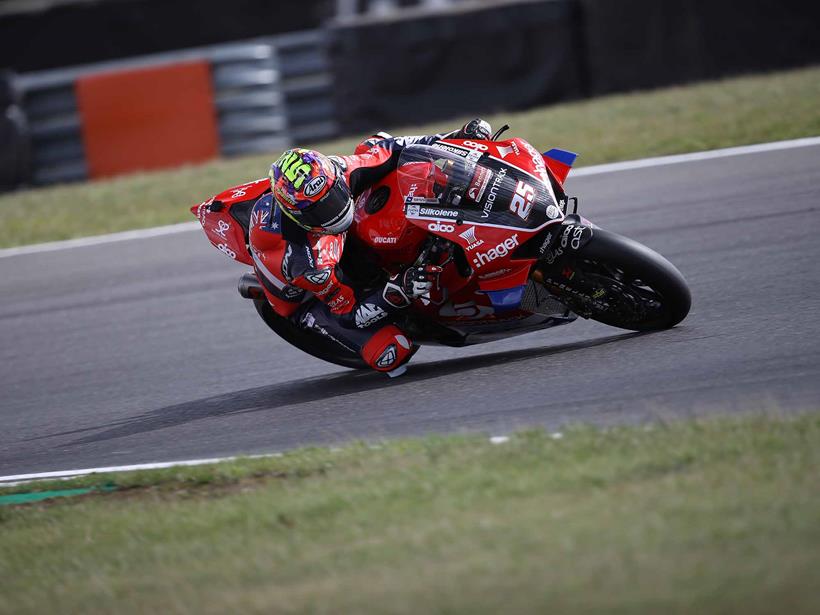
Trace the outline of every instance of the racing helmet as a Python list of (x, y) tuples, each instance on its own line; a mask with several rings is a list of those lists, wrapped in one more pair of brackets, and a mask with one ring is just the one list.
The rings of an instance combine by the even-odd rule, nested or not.
[(314, 232), (326, 234), (338, 234), (347, 230), (353, 221), (353, 199), (346, 181), (343, 175), (328, 157), (314, 150), (296, 148), (288, 150), (275, 162), (271, 166), (269, 173), (273, 195), (282, 212), (304, 229)]

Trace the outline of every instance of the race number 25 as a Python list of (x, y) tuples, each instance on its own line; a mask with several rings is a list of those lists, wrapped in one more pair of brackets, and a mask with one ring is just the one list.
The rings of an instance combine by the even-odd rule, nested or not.
[(535, 192), (532, 186), (522, 181), (518, 181), (517, 187), (510, 204), (509, 209), (514, 213), (524, 220), (526, 220), (532, 209)]

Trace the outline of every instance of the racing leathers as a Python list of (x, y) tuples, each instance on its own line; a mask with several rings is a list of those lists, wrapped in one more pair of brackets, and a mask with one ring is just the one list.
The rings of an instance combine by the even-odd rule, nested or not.
[[(254, 204), (250, 219), (249, 242), (255, 271), (268, 300), (279, 315), (296, 319), (301, 325), (328, 337), (345, 348), (359, 354), (372, 369), (397, 375), (414, 350), (411, 341), (391, 320), (390, 315), (409, 306), (414, 298), (428, 291), (437, 272), (435, 267), (411, 267), (389, 280), (383, 287), (360, 296), (347, 282), (338, 266), (343, 254), (346, 232), (336, 235), (315, 233), (304, 229), (282, 212), (270, 192)], [(354, 155), (330, 158), (348, 185), (354, 200), (366, 190), (396, 168), (402, 149), (411, 144), (430, 144), (449, 135), (405, 137), (374, 136), (360, 144)], [(304, 303), (311, 294), (321, 301)]]

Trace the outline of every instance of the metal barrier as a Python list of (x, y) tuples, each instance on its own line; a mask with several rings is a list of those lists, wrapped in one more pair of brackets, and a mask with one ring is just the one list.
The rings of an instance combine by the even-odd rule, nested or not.
[(29, 122), (32, 145), (32, 180), (35, 185), (86, 179), (88, 175), (74, 85), (76, 78), (98, 73), (195, 60), (208, 60), (210, 64), (222, 154), (227, 156), (280, 150), (295, 142), (305, 142), (332, 137), (338, 133), (332, 94), (332, 78), (326, 57), (321, 31), (307, 31), (247, 41), (151, 55), (103, 63), (18, 75), (15, 84), (22, 93), (23, 107)]

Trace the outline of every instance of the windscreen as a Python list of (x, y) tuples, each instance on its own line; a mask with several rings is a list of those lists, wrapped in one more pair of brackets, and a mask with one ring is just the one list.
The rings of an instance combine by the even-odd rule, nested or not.
[(420, 145), (407, 146), (402, 152), (397, 169), (399, 187), (405, 204), (405, 212), (408, 218), (432, 218), (454, 220), (458, 219), (469, 223), (518, 228), (538, 228), (549, 220), (561, 217), (561, 212), (543, 181), (514, 166), (479, 151), (445, 143), (437, 143), (430, 146)]

